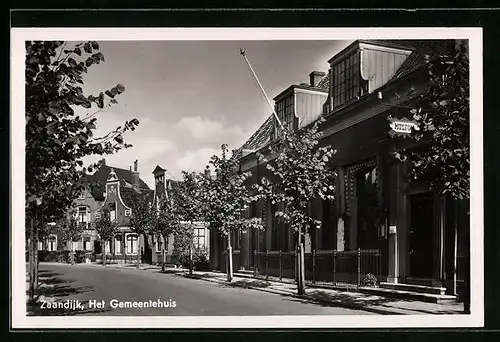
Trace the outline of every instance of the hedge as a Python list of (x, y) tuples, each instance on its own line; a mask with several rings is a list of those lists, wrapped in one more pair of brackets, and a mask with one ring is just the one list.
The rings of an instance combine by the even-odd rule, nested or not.
[[(38, 260), (41, 262), (52, 262), (71, 263), (71, 251), (66, 250), (60, 251), (51, 251), (39, 250), (38, 253)], [(95, 261), (95, 256), (92, 252), (80, 250), (76, 250), (75, 253), (75, 263), (84, 263), (86, 258), (88, 258), (92, 261)]]

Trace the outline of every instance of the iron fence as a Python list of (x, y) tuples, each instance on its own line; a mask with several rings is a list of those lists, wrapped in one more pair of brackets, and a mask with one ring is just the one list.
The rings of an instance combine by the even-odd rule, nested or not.
[[(305, 271), (305, 279), (306, 283), (331, 284), (335, 286), (353, 287), (366, 286), (378, 286), (381, 280), (382, 272), (382, 254), (380, 250), (366, 250), (359, 249), (350, 251), (341, 251), (331, 250), (313, 251), (304, 255)], [(259, 252), (254, 251), (254, 260), (253, 271), (255, 277), (276, 278), (280, 280), (289, 279), (296, 279), (297, 275), (297, 251), (290, 252), (272, 251)]]
[[(232, 256), (233, 272), (234, 272), (238, 271), (241, 267), (241, 262), (240, 251), (238, 250), (233, 250), (232, 252)], [(221, 266), (221, 270), (226, 271), (227, 269), (228, 257), (228, 253), (226, 249), (222, 254)]]

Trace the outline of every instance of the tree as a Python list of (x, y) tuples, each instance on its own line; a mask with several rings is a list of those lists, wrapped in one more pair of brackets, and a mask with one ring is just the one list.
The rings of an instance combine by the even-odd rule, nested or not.
[[(143, 236), (146, 241), (149, 235), (153, 232), (154, 218), (154, 212), (152, 209), (151, 204), (147, 196), (144, 196), (135, 202), (132, 208), (132, 212), (129, 221), (129, 226), (132, 231), (139, 236)], [(138, 251), (137, 256), (137, 266), (139, 269), (140, 263), (140, 254)]]
[[(436, 58), (431, 59), (427, 56), (426, 65), (430, 83), (429, 91), (419, 96), (409, 103), (414, 122), (419, 129), (412, 130), (409, 136), (417, 146), (394, 151), (396, 158), (408, 165), (408, 175), (410, 179), (417, 180), (426, 184), (436, 194), (456, 200), (470, 200), (470, 138), (469, 134), (470, 124), (470, 96), (468, 42), (456, 40), (454, 44), (448, 44), (443, 52)], [(465, 281), (466, 285), (464, 310), (468, 313), (470, 309), (469, 257), (465, 257)], [(469, 252), (469, 245), (467, 244), (467, 255)], [(456, 211), (455, 225), (458, 216)], [(456, 224), (455, 233), (459, 229)], [(454, 210), (459, 210), (456, 204)]]
[(172, 193), (172, 187), (167, 195), (168, 196), (161, 196), (158, 201), (157, 208), (153, 208), (153, 222), (152, 226), (155, 234), (161, 236), (163, 240), (162, 249), (162, 271), (165, 271), (165, 256), (168, 251), (169, 237), (174, 235), (179, 230), (180, 224), (180, 219), (176, 209), (175, 197)]
[(401, 161), (405, 161), (409, 167), (409, 177), (424, 182), (437, 193), (450, 195), (454, 199), (469, 199), (470, 177), (469, 115), (470, 109), (469, 96), (469, 60), (466, 46), (458, 43), (454, 47), (450, 44), (444, 52), (434, 59), (427, 58), (426, 64), (430, 82), (430, 87), (429, 91), (419, 96), (410, 103), (412, 118), (419, 130), (413, 130), (409, 137), (420, 143), (417, 148), (406, 148), (395, 152), (395, 156)]
[(102, 258), (103, 266), (106, 266), (106, 243), (110, 241), (114, 237), (117, 232), (117, 226), (116, 219), (112, 221), (109, 206), (105, 205), (100, 209), (100, 217), (96, 219), (95, 224), (95, 228), (101, 242)]
[[(74, 211), (70, 211), (67, 216), (58, 222), (55, 227), (55, 231), (54, 231), (57, 235), (59, 240), (63, 242), (64, 244), (76, 242), (80, 239), (84, 229), (85, 229), (85, 223), (76, 221), (75, 215)], [(71, 247), (71, 259), (73, 264), (75, 256), (73, 249)]]
[(275, 212), (276, 216), (282, 218), (298, 236), (297, 244), (299, 260), (298, 291), (300, 295), (304, 293), (304, 252), (303, 241), (306, 232), (321, 227), (321, 222), (311, 216), (309, 208), (313, 200), (317, 199), (330, 200), (334, 199), (336, 173), (327, 165), (336, 152), (329, 146), (318, 147), (322, 134), (318, 127), (325, 120), (321, 117), (311, 127), (302, 129), (295, 132), (283, 131), (283, 138), (274, 145), (269, 146), (270, 155), (275, 158), (269, 162), (265, 157), (261, 156), (267, 164), (266, 168), (270, 170), (275, 179), (271, 181), (264, 177), (257, 188), (261, 196), (270, 201), (272, 205), (278, 205), (280, 209)]
[[(262, 223), (259, 218), (245, 218), (244, 213), (251, 202), (257, 200), (257, 197), (252, 195), (249, 189), (245, 186), (245, 182), (251, 174), (238, 172), (238, 160), (235, 158), (228, 158), (228, 147), (224, 143), (221, 147), (221, 157), (216, 155), (212, 156), (204, 174), (201, 178), (201, 186), (202, 188), (200, 192), (203, 205), (201, 207), (204, 219), (209, 225), (209, 229), (217, 230), (221, 234), (227, 239), (228, 247), (227, 278), (229, 282), (233, 279), (232, 259), (232, 250), (231, 239), (234, 233), (239, 230), (254, 229), (263, 229)], [(215, 177), (210, 177), (210, 166), (215, 172)]]
[[(26, 95), (26, 140), (26, 175), (25, 208), (30, 240), (30, 299), (34, 298), (34, 291), (37, 286), (37, 252), (38, 230), (49, 222), (55, 222), (62, 218), (82, 189), (85, 174), (100, 166), (96, 163), (85, 168), (81, 159), (85, 156), (111, 154), (131, 146), (125, 142), (122, 135), (125, 131), (134, 130), (139, 123), (137, 119), (133, 119), (105, 135), (100, 137), (93, 137), (97, 122), (96, 115), (105, 108), (118, 102), (114, 99), (126, 89), (120, 84), (96, 95), (85, 95), (82, 87), (84, 75), (91, 66), (104, 62), (104, 55), (100, 52), (98, 43), (94, 41), (76, 44), (73, 48), (67, 48), (67, 42), (59, 41), (26, 41), (26, 71), (25, 75)], [(77, 107), (93, 111), (81, 117), (74, 112)]]
[(187, 246), (189, 258), (189, 271), (192, 275), (193, 267), (193, 252), (194, 222), (200, 219), (201, 215), (200, 186), (198, 175), (194, 172), (190, 172), (182, 171), (182, 182), (179, 184), (178, 191), (173, 192), (177, 199), (177, 212), (182, 223), (176, 233), (174, 243), (174, 249), (183, 250), (182, 246)]

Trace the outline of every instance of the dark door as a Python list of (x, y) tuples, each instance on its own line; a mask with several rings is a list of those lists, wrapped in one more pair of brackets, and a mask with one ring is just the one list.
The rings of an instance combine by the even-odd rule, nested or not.
[(100, 254), (102, 251), (101, 244), (100, 240), (94, 240), (94, 250), (95, 254)]
[(419, 194), (410, 195), (410, 208), (411, 220), (409, 241), (410, 243), (409, 249), (410, 267), (410, 276), (420, 278), (431, 278), (433, 275), (433, 267), (434, 239), (433, 235), (434, 227), (434, 198), (431, 192)]

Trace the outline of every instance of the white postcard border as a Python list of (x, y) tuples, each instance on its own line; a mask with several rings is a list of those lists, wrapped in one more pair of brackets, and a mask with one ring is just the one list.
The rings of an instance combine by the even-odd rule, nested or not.
[[(201, 328), (389, 328), (481, 327), (484, 323), (484, 267), (483, 244), (484, 225), (483, 216), (483, 157), (482, 28), (434, 28), (421, 28), (15, 28), (11, 29), (11, 208), (11, 280), (12, 311), (11, 328), (59, 329), (64, 328)], [(25, 182), (24, 106), (25, 86), (24, 82), (25, 64), (25, 40), (94, 40), (99, 41), (116, 40), (307, 40), (405, 39), (468, 39), (470, 50), (470, 94), (471, 116), (470, 129), (471, 159), (470, 237), (471, 249), (471, 315), (387, 315), (347, 316), (343, 315), (279, 316), (170, 316), (156, 317), (138, 316), (120, 317), (116, 316), (96, 317), (70, 316), (32, 317), (26, 315), (26, 277), (24, 217)]]

